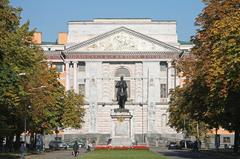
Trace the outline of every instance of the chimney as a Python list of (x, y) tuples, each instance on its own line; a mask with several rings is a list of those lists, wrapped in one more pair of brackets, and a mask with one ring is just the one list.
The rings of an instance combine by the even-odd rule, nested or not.
[(40, 32), (34, 32), (33, 36), (32, 41), (34, 44), (41, 44), (42, 42), (42, 33)]
[(58, 44), (63, 44), (64, 46), (67, 42), (67, 36), (68, 36), (67, 32), (61, 32), (59, 33), (58, 34)]

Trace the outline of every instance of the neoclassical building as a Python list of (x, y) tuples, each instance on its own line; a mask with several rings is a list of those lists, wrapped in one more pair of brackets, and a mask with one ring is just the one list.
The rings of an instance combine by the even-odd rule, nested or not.
[[(174, 60), (180, 58), (183, 53), (190, 50), (193, 44), (180, 42), (178, 39), (176, 27), (176, 21), (168, 20), (136, 19), (96, 19), (89, 21), (68, 21), (68, 32), (59, 33), (57, 43), (51, 43), (41, 42), (41, 33), (35, 33), (35, 41), (41, 45), (48, 58), (49, 64), (56, 66), (57, 71), (61, 73), (59, 81), (65, 86), (66, 90), (72, 89), (77, 93), (84, 95), (85, 102), (84, 106), (86, 110), (85, 119), (82, 129), (73, 129), (69, 128), (64, 130), (64, 138), (71, 138), (79, 136), (87, 136), (95, 138), (98, 143), (103, 143), (109, 138), (124, 138), (132, 141), (145, 142), (150, 142), (154, 139), (181, 138), (181, 134), (178, 134), (167, 125), (168, 119), (168, 112), (169, 90), (181, 84), (181, 79), (178, 77), (174, 68)], [(124, 116), (113, 110), (119, 107), (116, 100), (116, 90), (115, 86), (116, 82), (120, 80), (120, 76), (124, 76), (128, 86), (128, 100), (124, 107), (130, 111)]]

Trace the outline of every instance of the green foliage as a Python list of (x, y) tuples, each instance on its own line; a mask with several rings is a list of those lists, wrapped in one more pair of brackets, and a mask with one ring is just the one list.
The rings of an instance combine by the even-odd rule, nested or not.
[(0, 84), (0, 129), (11, 130), (15, 130), (15, 134), (21, 134), (24, 130), (24, 119), (27, 119), (27, 129), (29, 132), (36, 133), (51, 132), (58, 127), (67, 127), (80, 128), (83, 121), (84, 111), (82, 107), (83, 98), (82, 97), (71, 92), (66, 94), (63, 87), (58, 80), (59, 75), (56, 70), (47, 66), (46, 58), (41, 48), (32, 43), (32, 38), (34, 31), (29, 31), (29, 21), (21, 26), (19, 22), (21, 9), (11, 7), (8, 0), (4, 0), (0, 2)]
[[(240, 125), (239, 120), (240, 120), (239, 111), (237, 111), (239, 107), (238, 103), (240, 87), (240, 53), (240, 9), (239, 0), (214, 0), (209, 2), (207, 6), (197, 20), (197, 24), (203, 28), (198, 32), (194, 39), (195, 46), (192, 52), (197, 60), (196, 64), (198, 69), (194, 75), (199, 74), (200, 71), (203, 72), (203, 79), (200, 81), (203, 81), (208, 89), (208, 95), (210, 99), (211, 104), (207, 105), (204, 105), (211, 116), (216, 117), (220, 117), (224, 120), (220, 121), (222, 127), (223, 126), (231, 130), (239, 129)], [(233, 126), (232, 128), (228, 127), (229, 123)]]
[[(169, 125), (174, 128), (179, 132), (183, 132), (187, 136), (194, 136), (197, 138), (205, 138), (208, 131), (209, 131), (208, 126), (208, 125), (198, 119), (194, 119), (192, 116), (192, 107), (197, 106), (190, 102), (189, 98), (191, 98), (189, 93), (187, 89), (185, 91), (186, 87), (177, 87), (176, 89), (171, 92), (171, 96), (169, 104), (169, 108), (168, 111), (170, 112), (169, 117)], [(196, 109), (195, 112), (199, 113)], [(196, 115), (194, 112), (193, 114)]]
[[(193, 39), (194, 47), (191, 52), (191, 58), (185, 58), (179, 61), (179, 67), (186, 78), (185, 84), (182, 89), (184, 93), (179, 93), (179, 95), (184, 94), (184, 98), (188, 103), (184, 108), (189, 111), (190, 118), (199, 121), (205, 122), (211, 127), (217, 128), (220, 126), (230, 130), (235, 130), (236, 133), (240, 132), (240, 108), (240, 54), (240, 5), (239, 0), (204, 0), (206, 6), (197, 19), (196, 24), (200, 26), (200, 28)], [(236, 140), (238, 135), (235, 136), (235, 144), (237, 144)]]
[[(28, 24), (24, 24), (23, 26), (19, 26), (19, 19), (20, 9), (9, 6), (8, 2), (9, 1), (5, 0), (1, 2), (0, 13), (0, 66), (0, 100), (1, 118), (5, 119), (1, 123), (1, 127), (15, 129), (19, 128), (18, 124), (22, 116), (18, 116), (23, 109), (22, 107), (23, 99), (25, 93), (22, 85), (21, 85), (23, 77), (18, 74), (25, 72), (29, 72), (29, 66), (34, 65), (33, 59), (34, 52), (27, 46), (31, 43), (27, 40), (32, 38), (32, 33), (27, 31), (28, 29)], [(24, 61), (29, 62), (27, 64), (22, 61)]]
[(81, 128), (82, 124), (84, 121), (83, 119), (85, 111), (83, 107), (83, 96), (75, 94), (74, 91), (68, 91), (65, 98), (64, 99), (64, 111), (62, 117), (61, 122), (63, 126), (64, 127), (68, 127)]

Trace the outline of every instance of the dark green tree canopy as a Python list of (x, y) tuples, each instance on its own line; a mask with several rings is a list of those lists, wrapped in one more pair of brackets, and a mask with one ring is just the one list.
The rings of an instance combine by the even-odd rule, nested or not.
[[(27, 132), (34, 133), (53, 132), (58, 126), (63, 128), (67, 127), (80, 128), (83, 122), (84, 110), (82, 106), (83, 101), (83, 97), (72, 92), (67, 94), (58, 80), (59, 75), (54, 68), (49, 68), (47, 64), (47, 60), (41, 48), (33, 43), (32, 39), (34, 31), (29, 31), (29, 21), (20, 26), (20, 18), (21, 9), (10, 6), (8, 0), (1, 0), (0, 5), (0, 82), (0, 131), (11, 130), (11, 134), (5, 134), (5, 137), (11, 135), (11, 139), (15, 134), (19, 140), (19, 136), (24, 130), (24, 119), (27, 119)], [(0, 133), (0, 143), (2, 137)]]

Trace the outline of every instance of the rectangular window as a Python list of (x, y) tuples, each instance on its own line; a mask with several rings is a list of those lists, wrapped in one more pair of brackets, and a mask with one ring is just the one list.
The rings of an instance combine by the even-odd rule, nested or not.
[(85, 62), (79, 62), (78, 65), (78, 71), (81, 72), (85, 72)]
[(79, 94), (85, 96), (85, 84), (79, 84)]
[(230, 143), (230, 137), (223, 137), (223, 143)]
[(160, 71), (166, 71), (167, 69), (167, 62), (165, 61), (161, 61), (160, 64)]
[(160, 98), (167, 98), (167, 89), (166, 84), (160, 84)]
[(58, 73), (63, 72), (63, 65), (60, 63), (56, 63), (58, 64), (54, 64), (56, 68), (56, 70)]

